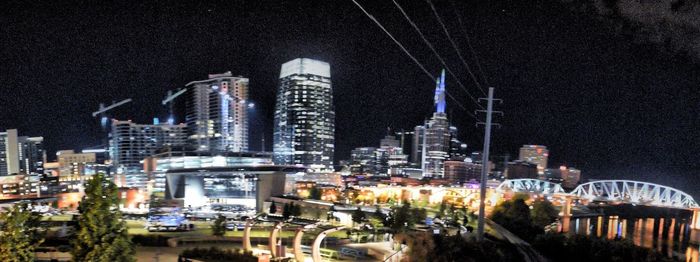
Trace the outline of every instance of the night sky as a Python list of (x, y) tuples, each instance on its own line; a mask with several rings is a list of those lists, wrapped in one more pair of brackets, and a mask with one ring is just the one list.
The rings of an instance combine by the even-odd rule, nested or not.
[[(111, 117), (149, 123), (153, 117), (166, 117), (167, 111), (160, 103), (167, 90), (184, 86), (189, 81), (205, 79), (208, 73), (232, 72), (250, 78), (251, 97), (257, 104), (251, 141), (252, 150), (259, 150), (262, 132), (267, 138), (267, 150), (271, 148), (272, 116), (280, 64), (298, 57), (314, 58), (331, 63), (336, 113), (336, 160), (348, 158), (352, 147), (377, 146), (387, 129), (411, 129), (431, 115), (434, 83), (367, 17), (349, 0), (327, 1), (226, 1), (199, 3), (158, 1), (145, 4), (124, 3), (104, 6), (58, 1), (7, 1), (0, 4), (0, 130), (18, 127), (21, 135), (43, 136), (51, 155), (58, 149), (78, 149), (98, 145), (104, 135), (90, 113), (103, 103), (132, 98), (135, 102), (111, 113)], [(521, 144), (543, 144), (550, 148), (550, 166), (564, 164), (582, 169), (584, 178), (625, 178), (667, 184), (700, 196), (698, 169), (700, 115), (700, 5), (687, 1), (473, 1), (436, 1), (435, 6), (481, 84), (489, 83), (504, 102), (496, 107), (506, 114), (495, 119), (503, 126), (493, 131), (492, 150), (495, 158), (508, 154), (514, 159)], [(443, 66), (390, 1), (364, 1), (358, 1), (393, 33), (435, 76)], [(482, 94), (466, 72), (426, 1), (400, 0), (402, 6), (473, 95)], [(448, 115), (472, 150), (481, 150), (482, 128), (475, 128), (475, 120), (448, 98)], [(447, 90), (472, 113), (476, 106), (448, 74)], [(454, 12), (459, 12), (482, 69), (478, 70)]]

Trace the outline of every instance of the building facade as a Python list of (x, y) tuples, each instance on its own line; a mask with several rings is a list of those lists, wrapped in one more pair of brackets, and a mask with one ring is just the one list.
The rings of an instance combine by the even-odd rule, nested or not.
[(163, 123), (154, 123), (153, 125), (143, 124), (137, 124), (130, 121), (125, 121), (113, 120), (111, 132), (111, 153), (112, 163), (116, 170), (116, 174), (123, 176), (124, 184), (122, 186), (142, 188), (146, 186), (147, 178), (143, 170), (143, 164), (141, 163), (144, 159), (153, 155), (160, 149), (167, 147), (176, 147), (185, 145), (186, 141), (186, 127), (184, 124), (174, 125)]
[(283, 64), (280, 73), (280, 83), (278, 91), (274, 116), (274, 141), (273, 150), (275, 163), (281, 165), (300, 165), (314, 169), (332, 169), (333, 165), (335, 122), (335, 115), (332, 94), (330, 67), (328, 63), (306, 58), (298, 58)]
[(505, 178), (508, 179), (533, 178), (538, 178), (538, 168), (537, 164), (526, 161), (516, 160), (517, 161), (510, 162), (507, 167), (505, 171)]
[(429, 177), (440, 178), (444, 176), (444, 161), (449, 159), (452, 151), (456, 156), (460, 156), (459, 151), (452, 150), (456, 145), (457, 149), (461, 149), (461, 143), (456, 139), (457, 135), (457, 128), (450, 126), (445, 110), (446, 106), (445, 95), (445, 73), (443, 69), (440, 77), (436, 80), (435, 100), (435, 111), (431, 119), (426, 121), (423, 125), (416, 126), (414, 130), (412, 157), (415, 163), (421, 166), (423, 171), (424, 177)]
[(19, 154), (18, 158), (20, 162), (19, 169), (20, 173), (27, 174), (33, 176), (39, 175), (44, 173), (43, 165), (46, 161), (46, 153), (44, 149), (43, 142), (43, 137), (30, 137), (22, 136), (18, 138), (18, 144)]
[(0, 132), (0, 176), (23, 174), (33, 177), (43, 174), (43, 165), (46, 159), (45, 151), (43, 145), (43, 137), (36, 137), (18, 136), (18, 129), (10, 129), (5, 132)]
[(549, 152), (546, 146), (538, 145), (524, 145), (520, 149), (519, 156), (519, 160), (528, 162), (533, 163), (537, 165), (538, 174), (544, 174), (544, 170), (547, 168), (547, 164)]
[(243, 152), (248, 151), (249, 142), (247, 108), (248, 110), (248, 78), (232, 76), (231, 71), (226, 73), (209, 75), (208, 80), (194, 81), (187, 84), (188, 92), (186, 119), (189, 142), (199, 151), (232, 152)]
[(5, 176), (19, 173), (19, 164), (18, 133), (16, 129), (9, 129), (5, 132), (0, 132), (0, 176)]

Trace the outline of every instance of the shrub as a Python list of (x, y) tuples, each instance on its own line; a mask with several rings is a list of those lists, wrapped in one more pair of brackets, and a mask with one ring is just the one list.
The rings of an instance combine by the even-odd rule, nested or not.
[(167, 242), (170, 237), (165, 236), (161, 235), (135, 235), (133, 236), (132, 237), (132, 243), (142, 246), (168, 246)]

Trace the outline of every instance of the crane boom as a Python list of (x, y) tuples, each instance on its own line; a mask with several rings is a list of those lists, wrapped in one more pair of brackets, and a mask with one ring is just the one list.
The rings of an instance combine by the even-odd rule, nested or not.
[(168, 96), (163, 100), (162, 101), (162, 105), (165, 105), (173, 100), (177, 97), (185, 93), (187, 90), (185, 87), (174, 94), (172, 94), (172, 91), (168, 91)]
[(113, 104), (107, 107), (104, 107), (101, 103), (99, 110), (92, 113), (92, 116), (95, 117), (112, 109), (120, 106), (127, 103), (132, 102), (132, 100), (133, 99), (129, 98)]

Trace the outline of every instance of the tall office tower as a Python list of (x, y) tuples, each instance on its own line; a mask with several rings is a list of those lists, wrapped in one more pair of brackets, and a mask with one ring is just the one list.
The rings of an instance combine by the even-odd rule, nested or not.
[(160, 149), (167, 147), (177, 147), (185, 145), (187, 140), (185, 124), (171, 125), (166, 123), (142, 124), (137, 124), (130, 121), (125, 121), (113, 120), (111, 132), (111, 156), (114, 166), (117, 170), (117, 175), (125, 175), (125, 186), (130, 187), (145, 187), (147, 179), (141, 163), (144, 159), (153, 155)]
[(248, 120), (247, 115), (248, 101), (248, 78), (232, 76), (230, 71), (222, 74), (210, 74), (206, 80), (194, 81), (187, 84), (188, 94), (186, 120), (190, 144), (195, 146), (198, 151), (227, 152), (241, 152), (248, 151)]
[(46, 154), (43, 145), (43, 137), (30, 137), (22, 136), (18, 138), (19, 160), (20, 164), (19, 168), (21, 173), (32, 175), (38, 175), (43, 174), (43, 165), (46, 161)]
[(330, 68), (329, 63), (305, 58), (298, 58), (283, 64), (281, 68), (280, 81), (275, 110), (274, 142), (273, 151), (275, 164), (298, 164), (314, 169), (332, 169), (334, 149), (335, 117), (332, 95)]
[(467, 151), (467, 144), (459, 140), (457, 136), (458, 132), (456, 127), (450, 125), (450, 136), (451, 134), (449, 153), (449, 159), (452, 160), (462, 161), (467, 158), (469, 153)]
[(20, 164), (19, 159), (18, 136), (17, 129), (9, 129), (4, 132), (0, 132), (0, 176), (5, 176), (20, 173), (19, 164)]
[(403, 149), (401, 146), (401, 141), (397, 139), (393, 134), (392, 136), (391, 130), (388, 130), (388, 134), (384, 138), (380, 140), (380, 147), (376, 150), (377, 162), (380, 175), (381, 174), (390, 174), (389, 170), (393, 167), (398, 166), (404, 166), (408, 164), (408, 155), (403, 154)]
[(549, 152), (546, 146), (538, 145), (524, 145), (520, 149), (519, 156), (519, 160), (528, 162), (533, 163), (537, 165), (538, 174), (542, 175), (547, 167), (547, 163)]
[(446, 105), (445, 96), (445, 73), (443, 69), (440, 77), (436, 80), (436, 87), (434, 99), (436, 110), (430, 120), (426, 121), (424, 125), (415, 127), (414, 143), (412, 155), (416, 164), (420, 164), (423, 171), (424, 177), (443, 177), (444, 173), (444, 161), (448, 159), (450, 151), (452, 136), (456, 137), (457, 128), (450, 127), (445, 109)]

